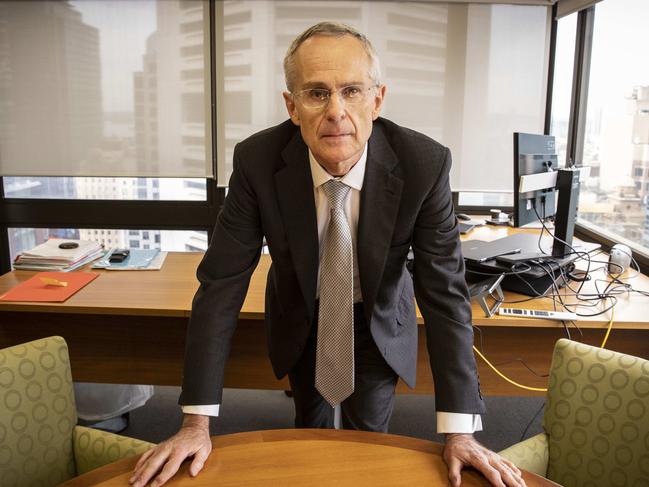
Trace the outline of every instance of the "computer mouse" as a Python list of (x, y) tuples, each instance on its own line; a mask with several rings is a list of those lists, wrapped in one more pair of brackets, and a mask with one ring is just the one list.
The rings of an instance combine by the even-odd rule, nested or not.
[(463, 213), (456, 213), (456, 216), (458, 220), (465, 221), (470, 221), (471, 219), (472, 218), (468, 215)]

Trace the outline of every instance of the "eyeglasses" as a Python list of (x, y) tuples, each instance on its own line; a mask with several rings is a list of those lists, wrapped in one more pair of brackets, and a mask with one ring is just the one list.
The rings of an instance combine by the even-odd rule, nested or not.
[(369, 91), (376, 87), (376, 84), (366, 88), (362, 85), (348, 85), (336, 90), (331, 90), (324, 88), (314, 88), (302, 90), (292, 95), (299, 99), (304, 107), (312, 109), (321, 109), (328, 105), (333, 94), (338, 92), (342, 101), (347, 105), (352, 105), (359, 104), (366, 100)]

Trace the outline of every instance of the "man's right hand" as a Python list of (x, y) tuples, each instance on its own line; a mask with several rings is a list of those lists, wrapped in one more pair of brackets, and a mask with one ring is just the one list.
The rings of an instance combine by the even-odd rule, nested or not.
[(144, 487), (152, 478), (151, 487), (160, 487), (176, 473), (184, 460), (193, 455), (193, 459), (189, 469), (190, 476), (194, 477), (200, 472), (211, 451), (212, 447), (209, 432), (209, 416), (186, 414), (181, 429), (175, 435), (143, 454), (135, 466), (134, 472), (128, 482), (135, 487)]

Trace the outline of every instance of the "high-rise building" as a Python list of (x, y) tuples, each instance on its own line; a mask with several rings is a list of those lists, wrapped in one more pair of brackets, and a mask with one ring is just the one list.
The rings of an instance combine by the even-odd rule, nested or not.
[[(174, 171), (182, 175), (183, 169), (201, 173), (209, 163), (205, 135), (205, 121), (210, 116), (205, 96), (205, 70), (204, 5), (202, 1), (184, 1), (156, 2), (157, 29), (148, 37), (141, 70), (134, 73), (135, 152), (136, 158), (135, 165), (140, 173), (155, 173), (158, 168), (168, 174)], [(140, 231), (129, 231), (128, 239), (131, 247), (147, 248), (162, 245), (173, 250), (203, 250), (207, 248), (207, 238), (203, 232), (185, 231), (164, 232)], [(156, 182), (145, 195), (146, 199), (193, 199), (204, 198), (206, 184), (187, 179), (166, 178), (149, 180)]]

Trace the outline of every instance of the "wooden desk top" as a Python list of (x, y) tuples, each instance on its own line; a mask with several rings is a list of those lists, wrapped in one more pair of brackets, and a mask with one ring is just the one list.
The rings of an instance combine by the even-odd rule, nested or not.
[[(95, 270), (100, 276), (64, 303), (18, 303), (0, 302), (0, 311), (26, 311), (115, 315), (136, 315), (178, 317), (189, 317), (193, 297), (198, 286), (195, 273), (203, 253), (177, 253), (169, 252), (161, 271), (115, 271)], [(649, 314), (645, 311), (649, 303), (649, 297), (634, 293), (620, 295), (614, 313), (614, 327), (620, 329), (649, 329)], [(266, 277), (271, 262), (269, 255), (262, 255), (260, 262), (252, 278), (248, 293), (240, 314), (241, 319), (264, 320), (265, 287)], [(554, 328), (561, 325), (556, 321), (498, 316), (487, 318), (477, 303), (473, 303), (473, 323), (479, 326), (511, 326), (533, 328)], [(495, 227), (487, 225), (475, 229), (462, 239), (493, 240), (522, 230), (509, 227)], [(511, 307), (553, 310), (553, 302), (549, 299), (538, 299), (516, 303), (511, 302), (530, 298), (514, 293), (506, 293), (506, 300)], [(31, 276), (35, 272), (25, 271), (14, 271), (0, 277), (0, 295)], [(601, 262), (592, 264), (591, 268), (599, 268), (592, 280), (584, 285), (583, 292), (596, 294), (595, 281), (600, 279), (608, 281), (601, 261), (607, 261), (607, 255), (602, 255), (593, 259)], [(580, 328), (605, 329), (610, 319), (610, 311), (599, 316), (583, 319), (578, 322)], [(622, 278), (631, 278), (632, 285), (638, 289), (649, 290), (649, 277), (628, 270)], [(581, 313), (593, 313), (603, 310), (603, 305), (593, 309), (582, 307), (577, 310)], [(566, 286), (561, 291), (566, 302), (575, 302), (574, 298), (567, 296), (571, 291)], [(606, 284), (599, 281), (599, 285), (602, 290)], [(419, 322), (423, 323), (421, 316), (418, 311)]]
[[(189, 462), (184, 463), (179, 472), (167, 485), (171, 487), (246, 486), (252, 487), (273, 485), (306, 487), (329, 486), (388, 485), (392, 486), (447, 485), (447, 469), (441, 457), (442, 445), (423, 440), (386, 434), (339, 430), (295, 430), (290, 429), (242, 433), (212, 437), (214, 450), (202, 473), (192, 479), (188, 473)], [(129, 458), (106, 466), (66, 482), (60, 487), (125, 487), (137, 458)], [(462, 487), (474, 487), (491, 485), (476, 471), (464, 471)], [(531, 473), (523, 472), (528, 487), (549, 487), (558, 485)]]
[[(160, 271), (110, 271), (98, 269), (83, 269), (92, 272), (98, 272), (100, 276), (63, 303), (0, 302), (0, 311), (25, 311), (113, 315), (134, 315), (180, 317), (189, 317), (193, 298), (199, 284), (194, 273), (204, 254), (198, 252), (188, 253), (169, 252)], [(264, 319), (264, 300), (265, 280), (270, 264), (269, 256), (263, 256), (258, 267), (253, 276), (248, 294), (241, 311), (241, 318)], [(0, 277), (0, 295), (36, 274), (32, 271), (13, 271)]]

